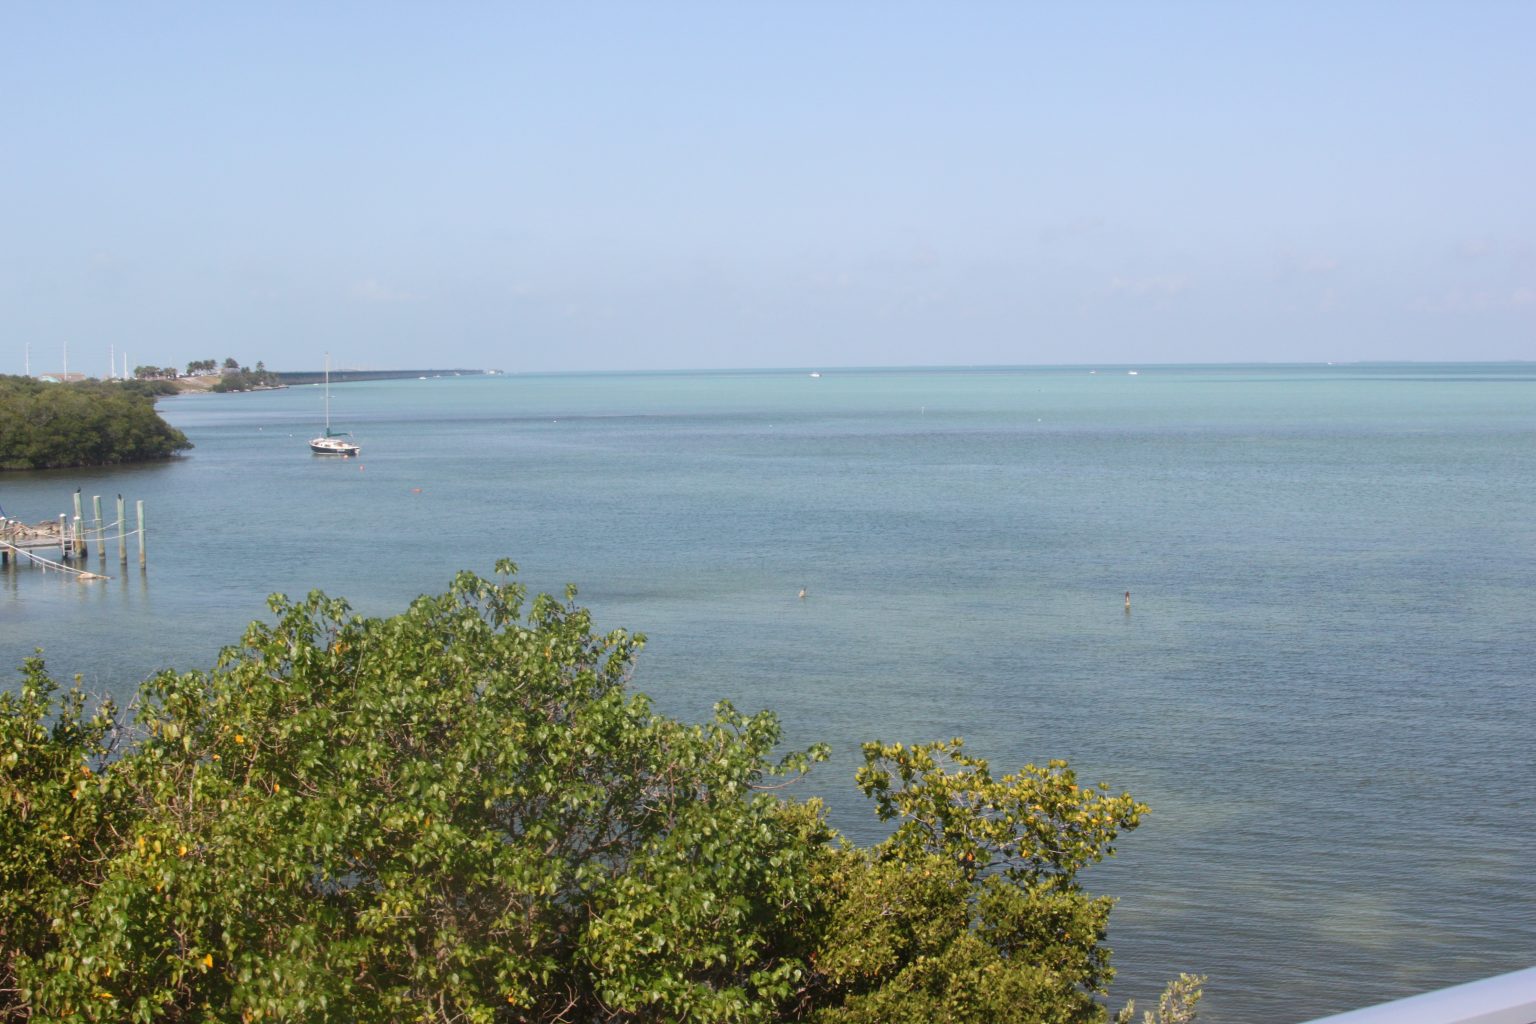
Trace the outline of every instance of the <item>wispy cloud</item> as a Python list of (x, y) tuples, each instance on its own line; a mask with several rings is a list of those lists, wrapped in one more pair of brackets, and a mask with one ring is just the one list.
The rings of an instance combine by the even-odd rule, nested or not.
[(359, 302), (380, 304), (413, 301), (420, 297), (415, 294), (402, 290), (387, 287), (375, 279), (369, 278), (353, 284), (350, 290), (350, 297)]
[(1130, 277), (1115, 276), (1110, 280), (1107, 290), (1111, 295), (1166, 297), (1180, 294), (1190, 290), (1191, 282), (1187, 275), (1179, 274)]
[(1316, 277), (1332, 275), (1341, 270), (1341, 261), (1333, 256), (1318, 253), (1302, 254), (1287, 250), (1276, 255), (1276, 275), (1281, 278), (1294, 277)]
[(1047, 223), (1041, 227), (1039, 234), (1040, 243), (1047, 246), (1054, 246), (1062, 242), (1095, 234), (1104, 229), (1106, 225), (1104, 218), (1094, 215), (1085, 215), (1061, 221)]
[(1409, 304), (1409, 309), (1415, 312), (1440, 313), (1484, 313), (1529, 308), (1536, 304), (1536, 287), (1522, 285), (1510, 289), (1488, 288), (1449, 288), (1437, 296), (1422, 297)]

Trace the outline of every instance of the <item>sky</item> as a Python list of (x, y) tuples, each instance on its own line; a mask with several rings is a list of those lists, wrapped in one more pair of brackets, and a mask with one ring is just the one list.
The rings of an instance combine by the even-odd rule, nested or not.
[(112, 353), (136, 367), (228, 358), (273, 369), (358, 368), (497, 368), (513, 372), (760, 367), (1536, 359), (1536, 2), (1465, 2), (811, 2), (193, 3), (0, 2), (0, 373), (76, 371), (105, 376)]

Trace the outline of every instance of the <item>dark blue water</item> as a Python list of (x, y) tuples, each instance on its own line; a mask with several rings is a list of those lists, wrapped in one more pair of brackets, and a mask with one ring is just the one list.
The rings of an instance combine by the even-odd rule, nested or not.
[(1000, 771), (1058, 756), (1152, 805), (1152, 816), (1088, 882), (1120, 897), (1110, 936), (1120, 970), (1116, 999), (1148, 1000), (1181, 969), (1209, 974), (1208, 1021), (1293, 1021), (1536, 963), (1536, 685), (1536, 518), (1536, 366), (1414, 366), (1025, 369), (533, 376), (348, 384), (332, 389), (332, 418), (364, 445), (360, 461), (308, 455), (322, 413), (320, 389), (167, 399), (161, 408), (198, 446), (175, 463), (112, 471), (5, 475), (0, 500), (9, 515), (42, 520), (69, 509), (71, 491), (146, 500), (150, 570), (120, 572), (110, 545), (106, 583), (83, 584), (29, 570), (2, 577), (0, 633), (10, 663), (42, 645), (54, 671), (123, 696), (155, 668), (204, 666), (264, 609), (264, 595), (320, 588), (380, 615), (508, 555), (536, 590), (577, 583), (602, 628), (625, 626), (650, 636), (635, 682), (671, 714), (703, 718), (718, 698), (779, 711), (795, 746), (826, 739), (837, 753), (813, 781), (842, 829), (865, 842), (879, 833), (850, 784), (859, 741), (962, 737)]

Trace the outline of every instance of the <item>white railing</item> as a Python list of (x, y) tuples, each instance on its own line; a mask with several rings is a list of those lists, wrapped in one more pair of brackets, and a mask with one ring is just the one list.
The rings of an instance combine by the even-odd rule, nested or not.
[(1309, 1024), (1536, 1024), (1536, 967), (1527, 969), (1318, 1019)]

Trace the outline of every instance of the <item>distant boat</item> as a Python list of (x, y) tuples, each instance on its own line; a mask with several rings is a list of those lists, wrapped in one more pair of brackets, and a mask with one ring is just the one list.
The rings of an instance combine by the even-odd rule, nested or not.
[(1135, 370), (1130, 370), (1126, 372), (1129, 375), (1139, 375), (1139, 371)]
[(330, 425), (329, 400), (329, 353), (326, 357), (324, 382), (325, 426), (324, 435), (311, 439), (310, 446), (313, 454), (352, 456), (360, 454), (360, 446), (351, 440), (351, 434), (347, 432), (333, 432)]
[(813, 371), (808, 375), (812, 378), (820, 378), (821, 374), (819, 372)]

